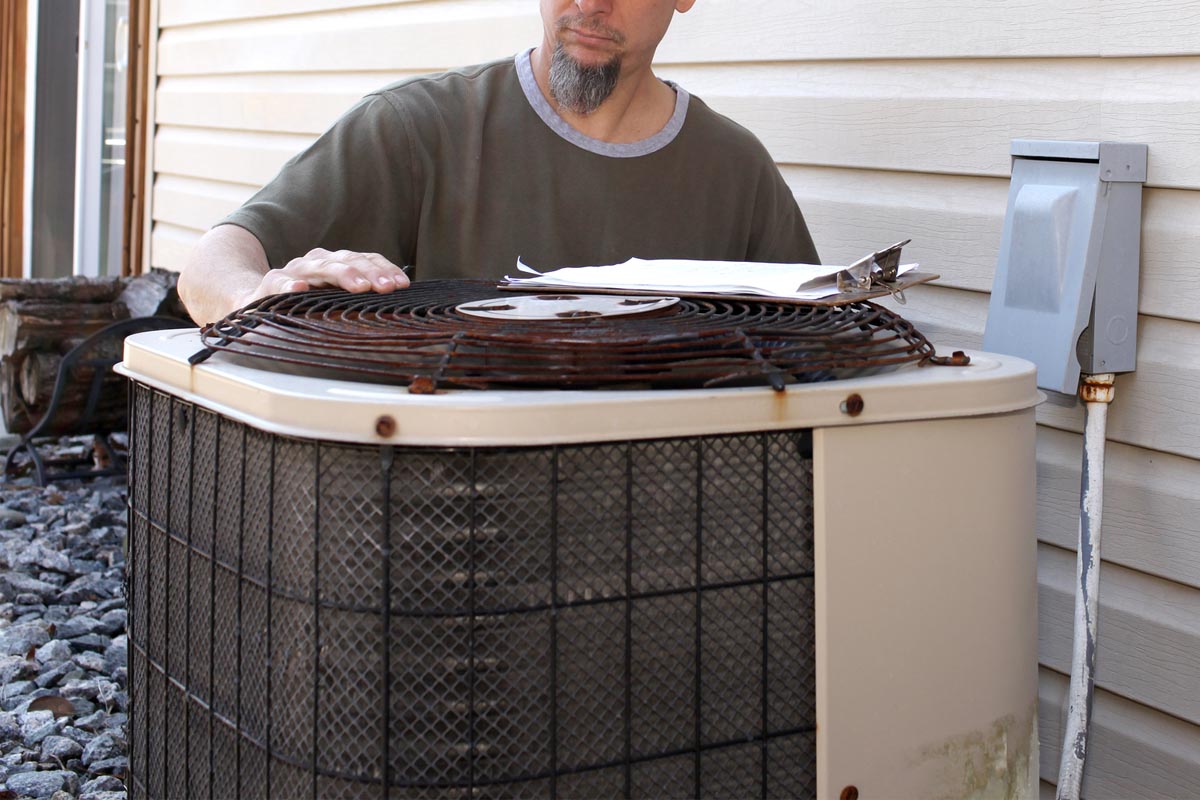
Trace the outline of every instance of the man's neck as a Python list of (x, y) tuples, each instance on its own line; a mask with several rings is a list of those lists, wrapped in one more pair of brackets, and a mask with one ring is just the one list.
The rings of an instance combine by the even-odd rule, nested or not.
[(550, 91), (551, 46), (545, 42), (531, 53), (531, 65), (538, 85), (550, 106), (571, 126), (590, 138), (613, 143), (632, 143), (651, 137), (665, 127), (675, 111), (676, 93), (656, 77), (648, 64), (640, 66), (623, 66), (621, 74), (611, 94), (594, 112), (582, 115), (560, 105)]

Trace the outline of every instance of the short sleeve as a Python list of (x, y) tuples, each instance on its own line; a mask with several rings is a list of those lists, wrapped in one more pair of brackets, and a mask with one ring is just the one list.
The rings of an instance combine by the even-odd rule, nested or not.
[(418, 206), (414, 198), (413, 164), (407, 127), (400, 111), (382, 94), (371, 94), (359, 102), (308, 148), (287, 162), (276, 177), (239, 209), (217, 224), (235, 224), (254, 234), (264, 246), (271, 268), (279, 267), (317, 247), (379, 253), (398, 265), (410, 264), (415, 247)]
[(820, 260), (803, 215), (790, 188), (773, 161), (765, 165), (758, 186), (753, 225), (753, 232), (747, 260), (760, 262), (820, 264)]

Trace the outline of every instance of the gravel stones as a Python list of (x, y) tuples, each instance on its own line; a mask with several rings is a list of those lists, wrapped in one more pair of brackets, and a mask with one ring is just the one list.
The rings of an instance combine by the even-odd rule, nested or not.
[(123, 777), (127, 773), (128, 767), (128, 758), (123, 756), (96, 761), (88, 766), (88, 771), (89, 775), (108, 774), (119, 777)]
[(111, 640), (108, 636), (104, 636), (96, 634), (85, 634), (71, 640), (71, 645), (78, 651), (88, 651), (100, 653), (105, 651), (111, 644)]
[(21, 655), (0, 656), (0, 684), (7, 684), (14, 680), (32, 679), (39, 673), (39, 666), (34, 660), (28, 659)]
[(94, 633), (99, 629), (105, 627), (104, 623), (99, 619), (84, 615), (80, 615), (75, 617), (66, 619), (56, 624), (55, 636), (63, 640), (71, 640), (87, 634)]
[(7, 655), (24, 655), (50, 641), (48, 626), (41, 622), (26, 622), (12, 625), (0, 631), (0, 653)]
[(37, 686), (44, 689), (56, 685), (70, 672), (76, 667), (70, 660), (72, 654), (68, 652), (64, 657), (55, 660), (45, 659), (41, 660), (47, 665), (34, 681)]
[(27, 605), (45, 601), (58, 593), (59, 587), (30, 575), (14, 571), (0, 573), (0, 601), (12, 600), (21, 605)]
[(53, 639), (35, 650), (35, 658), (40, 664), (56, 663), (68, 661), (71, 657), (73, 651), (71, 645), (64, 641), (59, 639)]
[(123, 755), (123, 743), (110, 734), (103, 734), (93, 738), (82, 752), (81, 761), (86, 766), (90, 766), (98, 762), (107, 760)]
[[(124, 592), (125, 486), (122, 480), (106, 479), (39, 488), (23, 477), (7, 484), (0, 478), (0, 788), (23, 800), (126, 800), (123, 778), (128, 771), (127, 713), (128, 708), (126, 614)], [(78, 440), (62, 440), (59, 448), (76, 448)]]
[(126, 635), (122, 634), (113, 638), (110, 645), (104, 652), (104, 657), (109, 666), (109, 671), (115, 671), (118, 667), (127, 665), (128, 641)]
[(120, 779), (108, 775), (104, 775), (89, 780), (82, 784), (80, 788), (81, 800), (83, 795), (119, 791), (124, 792), (125, 788)]
[(74, 663), (79, 667), (89, 672), (101, 673), (109, 669), (105, 657), (97, 652), (89, 651), (84, 651), (73, 656)]
[(22, 796), (48, 800), (56, 792), (64, 790), (72, 794), (77, 785), (77, 777), (74, 772), (62, 770), (44, 771), (27, 772), (10, 776), (7, 782), (8, 789)]
[(23, 546), (16, 542), (9, 542), (5, 549), (8, 565), (13, 568), (33, 567), (65, 573), (71, 572), (71, 558), (64, 552), (48, 547), (39, 541), (33, 541)]
[(85, 600), (96, 600), (113, 597), (123, 591), (119, 580), (115, 581), (108, 577), (103, 573), (97, 572), (83, 575), (65, 586), (58, 596), (61, 603), (76, 604)]
[(48, 736), (42, 743), (41, 752), (41, 761), (57, 760), (64, 763), (71, 759), (80, 757), (84, 751), (80, 743), (68, 737), (59, 735)]
[(0, 708), (11, 710), (29, 699), (28, 695), (38, 688), (33, 681), (22, 680), (20, 681), (11, 681), (0, 688)]
[(39, 711), (26, 713), (21, 723), (20, 737), (25, 747), (31, 749), (39, 749), (42, 742), (47, 738), (58, 733), (63, 726), (55, 719), (52, 713)]
[(125, 631), (127, 624), (127, 612), (123, 607), (105, 612), (100, 618), (99, 623), (99, 627), (92, 632), (110, 636), (114, 636)]

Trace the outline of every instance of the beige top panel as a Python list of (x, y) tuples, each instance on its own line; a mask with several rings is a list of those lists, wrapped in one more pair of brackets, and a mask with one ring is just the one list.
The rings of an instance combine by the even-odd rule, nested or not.
[[(766, 387), (677, 390), (592, 391), (450, 390), (433, 395), (411, 395), (406, 388), (274, 373), (237, 364), (220, 354), (193, 368), (186, 359), (202, 348), (197, 329), (142, 333), (126, 339), (124, 362), (116, 368), (122, 375), (275, 434), (339, 441), (427, 446), (506, 446), (605, 441), (834, 426), (1002, 413), (1031, 407), (1040, 401), (1031, 363), (1010, 357), (972, 352), (972, 365), (964, 368), (909, 366), (871, 377), (792, 387), (780, 394)], [(839, 410), (846, 397), (857, 392), (864, 400), (864, 411), (855, 418)], [(374, 429), (383, 415), (395, 420), (395, 434), (381, 438)]]

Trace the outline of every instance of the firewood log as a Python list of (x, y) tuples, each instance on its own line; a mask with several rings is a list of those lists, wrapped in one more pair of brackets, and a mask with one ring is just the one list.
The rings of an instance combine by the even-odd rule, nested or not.
[[(22, 280), (0, 279), (0, 408), (7, 431), (18, 434), (29, 432), (47, 412), (61, 361), (69, 350), (114, 321), (163, 313), (178, 315), (180, 309), (174, 288), (175, 274), (157, 272), (131, 279), (109, 278), (78, 278), (47, 280)], [(126, 421), (126, 389), (124, 379), (110, 372), (105, 377), (91, 419), (84, 418), (91, 385), (92, 369), (83, 369), (65, 389), (51, 424), (39, 433), (49, 436), (77, 433), (105, 433), (123, 429)], [(115, 358), (120, 354), (120, 343), (113, 343), (110, 355)]]

